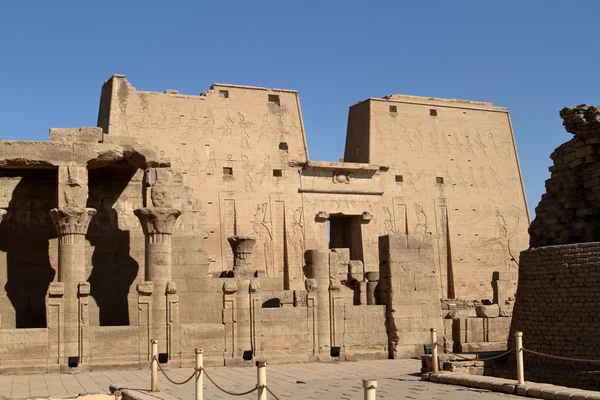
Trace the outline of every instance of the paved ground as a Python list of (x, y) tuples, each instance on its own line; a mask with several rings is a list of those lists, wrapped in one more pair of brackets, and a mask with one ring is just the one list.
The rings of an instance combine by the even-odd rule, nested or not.
[[(462, 399), (466, 400), (485, 399), (518, 398), (516, 396), (492, 392), (487, 390), (420, 381), (420, 360), (378, 360), (376, 361), (348, 362), (336, 364), (297, 364), (271, 365), (267, 367), (268, 385), (282, 399), (342, 399), (346, 400), (363, 399), (362, 379), (376, 378), (378, 382), (377, 399)], [(107, 393), (110, 383), (124, 388), (149, 389), (150, 376), (147, 370), (129, 370), (82, 373), (74, 375), (58, 374), (0, 376), (0, 398), (59, 397), (73, 396), (82, 393)], [(256, 368), (235, 368), (213, 367), (206, 369), (212, 378), (223, 387), (232, 391), (242, 391), (252, 388), (256, 382)], [(193, 380), (183, 386), (173, 386), (159, 373), (159, 390), (183, 399), (194, 399), (194, 387)], [(205, 379), (205, 399), (232, 399), (232, 397), (220, 392), (209, 382)], [(192, 369), (171, 369), (166, 372), (175, 380), (184, 380), (192, 374)], [(255, 399), (257, 394), (253, 394), (237, 399)]]

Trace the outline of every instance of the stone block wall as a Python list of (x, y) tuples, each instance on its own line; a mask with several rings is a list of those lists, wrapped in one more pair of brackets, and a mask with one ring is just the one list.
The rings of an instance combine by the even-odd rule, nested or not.
[[(597, 333), (600, 314), (598, 303), (600, 296), (600, 242), (545, 247), (526, 251), (521, 254), (521, 262), (517, 295), (509, 339), (508, 348), (515, 348), (514, 332), (523, 331), (523, 346), (528, 349), (559, 356), (588, 359), (600, 359), (600, 339)], [(597, 372), (598, 364), (554, 360), (524, 353), (525, 379), (529, 381), (543, 382), (595, 390), (600, 390), (600, 376)], [(494, 374), (515, 379), (515, 357), (514, 353), (503, 362), (495, 365)]]
[(560, 115), (567, 132), (574, 134), (574, 138), (558, 147), (551, 155), (554, 164), (549, 169), (552, 175), (546, 182), (546, 191), (536, 209), (536, 217), (529, 229), (531, 246), (535, 247), (582, 242), (591, 242), (600, 240), (600, 162), (600, 108), (595, 106), (581, 105), (574, 108), (568, 107), (561, 110)]
[(390, 358), (405, 358), (423, 354), (423, 345), (431, 342), (430, 329), (436, 327), (441, 336), (442, 324), (438, 284), (434, 261), (433, 242), (429, 235), (387, 235), (379, 238), (380, 261), (380, 296), (382, 303), (386, 305), (387, 324)]

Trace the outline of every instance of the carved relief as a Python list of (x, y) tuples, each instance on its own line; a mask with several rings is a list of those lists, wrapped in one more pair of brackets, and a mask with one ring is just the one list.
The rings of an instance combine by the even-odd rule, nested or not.
[(253, 184), (252, 185), (253, 179), (250, 173), (253, 169), (252, 165), (251, 165), (247, 156), (243, 155), (242, 156), (242, 168), (244, 171), (244, 187), (246, 192), (250, 192), (254, 191)]
[(177, 219), (181, 215), (181, 211), (177, 209), (167, 208), (142, 208), (134, 210), (134, 213), (140, 221), (144, 235), (155, 235), (153, 234), (169, 235), (172, 233), (172, 229)]
[(215, 171), (216, 167), (216, 163), (215, 158), (214, 151), (210, 151), (209, 158), (208, 162), (207, 163), (205, 171), (207, 175), (213, 175)]
[(57, 232), (60, 236), (67, 235), (84, 235), (87, 233), (88, 227), (92, 217), (96, 214), (96, 209), (91, 208), (65, 207), (59, 209), (57, 208), (50, 210), (50, 215), (54, 223)]
[(261, 125), (260, 127), (259, 140), (263, 138), (264, 137), (269, 137), (269, 136), (271, 129), (271, 125), (269, 121), (269, 114), (267, 113), (263, 115)]
[(142, 281), (144, 282), (140, 282), (137, 286), (137, 290), (139, 294), (150, 295), (153, 293), (153, 282), (149, 281)]
[(150, 168), (145, 171), (144, 178), (144, 186), (146, 191), (150, 190), (150, 202), (146, 201), (147, 206), (158, 207), (168, 207), (172, 206), (172, 190), (173, 178), (171, 170), (164, 168)]
[(206, 136), (212, 137), (213, 131), (214, 133), (215, 119), (213, 118), (213, 114), (211, 109), (207, 109), (207, 114), (205, 118), (205, 120), (202, 126), (203, 135)]
[(189, 174), (192, 176), (196, 176), (200, 175), (201, 163), (198, 158), (198, 154), (197, 150), (193, 150), (192, 162), (189, 168)]
[(252, 126), (253, 125), (251, 121), (246, 121), (244, 115), (238, 112), (238, 117), (240, 120), (238, 124), (241, 128), (241, 145), (242, 149), (247, 149), (251, 148), (249, 142), (250, 136), (247, 131), (247, 128)]
[(87, 185), (87, 168), (83, 167), (67, 166), (65, 169), (66, 174), (62, 188), (66, 207), (84, 207), (87, 201), (88, 190)]
[(332, 178), (333, 183), (336, 184), (349, 184), (350, 182), (349, 173), (335, 173), (334, 171)]
[(317, 283), (316, 279), (310, 278), (312, 279), (306, 279), (305, 282), (305, 288), (307, 292), (316, 292), (317, 290)]
[(426, 214), (422, 206), (416, 203), (414, 203), (414, 207), (416, 215), (417, 221), (417, 223), (414, 230), (414, 234), (417, 235), (425, 235), (427, 231), (428, 227), (427, 222), (428, 219)]
[(392, 214), (389, 207), (383, 207), (384, 215), (384, 223), (386, 234), (389, 235), (395, 234), (394, 224)]
[(225, 283), (224, 281), (223, 287), (222, 289), (224, 294), (228, 294), (229, 295), (234, 294), (237, 290), (237, 286), (235, 281), (226, 281)]
[(230, 115), (228, 110), (227, 115), (224, 124), (219, 128), (222, 132), (222, 140), (225, 136), (229, 136), (232, 134), (232, 130), (234, 125), (235, 124), (233, 119)]
[(272, 167), (270, 163), (270, 156), (266, 156), (263, 161), (263, 166), (259, 172), (260, 177), (259, 181), (259, 185), (262, 185), (265, 178), (270, 176), (272, 173)]

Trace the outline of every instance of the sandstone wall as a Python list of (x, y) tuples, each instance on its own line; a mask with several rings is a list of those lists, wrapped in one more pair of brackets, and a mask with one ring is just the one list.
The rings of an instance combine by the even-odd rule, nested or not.
[(552, 175), (546, 182), (546, 191), (536, 209), (536, 217), (529, 230), (530, 236), (530, 245), (534, 247), (581, 242), (592, 242), (600, 240), (600, 206), (600, 169), (599, 165), (600, 125), (600, 107), (581, 105), (574, 108), (567, 107), (559, 112), (566, 130), (575, 135), (572, 139), (558, 147), (550, 156), (554, 163), (549, 169)]
[(381, 175), (381, 185), (385, 192), (383, 215), (388, 233), (402, 234), (423, 232), (432, 235), (436, 243), (436, 261), (443, 298), (491, 299), (490, 281), (495, 270), (511, 276), (512, 281), (516, 283), (518, 254), (527, 247), (528, 210), (509, 115), (506, 108), (494, 106), (490, 103), (396, 95), (392, 95), (379, 99), (369, 99), (351, 107), (346, 145), (345, 161), (360, 161), (386, 166), (388, 172)]
[[(600, 293), (600, 242), (550, 246), (528, 250), (522, 253), (517, 295), (508, 344), (509, 349), (515, 347), (514, 332), (523, 331), (523, 346), (532, 350), (559, 356), (589, 359), (600, 359), (600, 342), (597, 334), (597, 330), (600, 314), (597, 304)], [(524, 355), (526, 380), (596, 390), (600, 389), (600, 378), (597, 373), (597, 364), (583, 363), (549, 359), (526, 353)], [(495, 374), (516, 379), (515, 364), (515, 357), (512, 353), (505, 362), (496, 366)]]

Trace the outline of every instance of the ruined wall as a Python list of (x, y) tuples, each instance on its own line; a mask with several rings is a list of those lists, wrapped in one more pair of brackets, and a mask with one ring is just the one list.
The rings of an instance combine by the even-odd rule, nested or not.
[[(549, 246), (528, 250), (522, 253), (517, 294), (508, 344), (508, 348), (514, 348), (515, 344), (514, 332), (523, 331), (523, 346), (531, 350), (559, 356), (588, 359), (600, 359), (600, 346), (597, 335), (597, 324), (600, 319), (600, 311), (597, 306), (597, 301), (600, 296), (600, 244), (596, 242), (553, 246)], [(597, 364), (583, 363), (549, 359), (526, 353), (524, 356), (526, 380), (596, 390), (600, 389), (600, 379), (597, 373)], [(516, 379), (515, 358), (512, 354), (505, 362), (495, 367), (495, 374)]]
[(566, 131), (575, 135), (572, 139), (558, 147), (550, 156), (554, 163), (549, 169), (552, 175), (546, 182), (546, 191), (536, 209), (536, 217), (529, 228), (531, 246), (535, 247), (582, 242), (592, 242), (600, 240), (600, 207), (598, 206), (600, 198), (600, 170), (598, 166), (600, 137), (600, 108), (595, 106), (581, 105), (574, 108), (568, 107), (559, 111)]
[(509, 273), (516, 282), (518, 254), (527, 247), (528, 213), (508, 111), (488, 103), (397, 95), (391, 95), (381, 99), (371, 99), (351, 107), (345, 161), (359, 160), (349, 148), (361, 139), (360, 135), (369, 135), (368, 162), (390, 168), (382, 176), (382, 186), (385, 191), (382, 201), (385, 205), (383, 212), (387, 233), (404, 234), (426, 234), (434, 237), (439, 281), (443, 298), (492, 298), (491, 282), (494, 271)]

